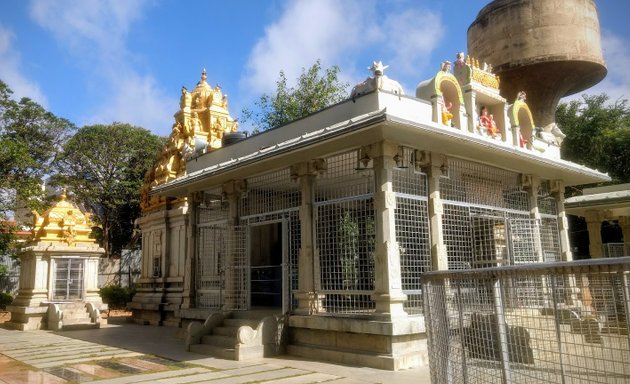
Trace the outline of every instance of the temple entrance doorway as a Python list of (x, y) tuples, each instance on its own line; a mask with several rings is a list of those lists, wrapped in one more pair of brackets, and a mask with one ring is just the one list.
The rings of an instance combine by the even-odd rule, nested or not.
[(54, 283), (52, 299), (56, 301), (79, 301), (83, 299), (83, 295), (84, 287), (83, 283), (84, 279), (84, 258), (55, 258), (53, 274), (54, 278)]
[(250, 309), (270, 308), (286, 310), (288, 303), (286, 299), (288, 286), (285, 282), (287, 274), (285, 269), (286, 261), (286, 226), (283, 221), (258, 223), (250, 227)]

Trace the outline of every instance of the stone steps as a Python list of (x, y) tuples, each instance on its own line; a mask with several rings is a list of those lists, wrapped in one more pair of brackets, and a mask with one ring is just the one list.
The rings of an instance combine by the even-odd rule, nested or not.
[(349, 349), (327, 348), (317, 345), (295, 344), (287, 345), (287, 354), (300, 357), (322, 361), (330, 361), (341, 364), (356, 366), (368, 366), (372, 368), (387, 370), (397, 370), (410, 367), (424, 365), (417, 353), (410, 353), (394, 358), (391, 356), (382, 355)]
[[(205, 330), (206, 334), (202, 335), (198, 340), (199, 344), (190, 344), (188, 347), (191, 352), (205, 354), (221, 358), (235, 360), (244, 360), (261, 358), (268, 354), (264, 345), (261, 325), (264, 319), (269, 319), (269, 311), (240, 311), (224, 314), (224, 319), (215, 322), (216, 326)], [(239, 340), (237, 336), (241, 327), (247, 327), (241, 335), (247, 340)], [(275, 348), (268, 348), (269, 352)]]
[[(90, 315), (88, 308), (88, 304), (84, 302), (72, 302), (70, 303), (51, 303), (49, 306), (48, 318), (49, 316), (49, 329), (59, 331), (70, 330), (91, 329), (100, 328), (100, 318), (98, 321), (94, 322)], [(59, 312), (59, 314), (55, 314), (55, 310)]]
[(233, 348), (212, 345), (210, 344), (195, 344), (190, 346), (190, 351), (201, 354), (209, 355), (214, 357), (226, 359), (231, 360), (236, 360), (236, 354), (234, 346)]

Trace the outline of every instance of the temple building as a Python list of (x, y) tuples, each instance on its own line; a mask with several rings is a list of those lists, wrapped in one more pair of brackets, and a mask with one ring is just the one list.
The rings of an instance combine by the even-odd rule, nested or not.
[(554, 124), (543, 130), (535, 124), (524, 92), (508, 101), (499, 93), (500, 81), (490, 66), (459, 53), (454, 64), (443, 62), (432, 77), (418, 84), (415, 96), (405, 95), (399, 83), (386, 77), (382, 63), (373, 63), (371, 76), (354, 88), (350, 98), (306, 117), (250, 137), (231, 140), (238, 127), (227, 111), (227, 101), (218, 88), (206, 85), (206, 73), (190, 95), (184, 88), (170, 141), (155, 168), (147, 174), (140, 225), (143, 236), (142, 273), (132, 307), (136, 322), (186, 327), (188, 349), (236, 359), (279, 353), (387, 369), (401, 369), (425, 364), (427, 356), (421, 278), (423, 271), (464, 269), (572, 259), (563, 197), (566, 186), (610, 180), (606, 174), (560, 159), (559, 147), (563, 136)]
[(99, 259), (105, 252), (90, 235), (92, 231), (92, 225), (89, 214), (83, 212), (73, 203), (68, 200), (64, 191), (59, 201), (41, 215), (34, 211), (33, 234), (19, 255), (20, 265), (19, 290), (17, 296), (7, 310), (11, 312), (11, 321), (7, 324), (10, 328), (24, 330), (50, 329), (57, 330), (76, 328), (99, 328), (107, 320), (101, 319), (100, 312), (108, 308), (99, 295), (98, 282), (98, 273)]

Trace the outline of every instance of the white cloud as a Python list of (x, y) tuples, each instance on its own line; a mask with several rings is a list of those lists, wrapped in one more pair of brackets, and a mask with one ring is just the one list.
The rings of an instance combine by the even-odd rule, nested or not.
[(572, 100), (581, 99), (581, 94), (588, 94), (593, 95), (605, 93), (610, 97), (611, 103), (621, 98), (630, 99), (630, 72), (626, 70), (629, 62), (630, 64), (630, 53), (627, 48), (630, 44), (630, 40), (625, 39), (608, 31), (603, 30), (602, 33), (602, 47), (605, 61), (608, 72), (604, 80), (592, 87), (576, 94), (562, 99), (562, 102), (567, 102)]
[(427, 9), (409, 8), (384, 14), (378, 12), (376, 1), (347, 0), (343, 1), (333, 0), (292, 0), (287, 2), (279, 18), (265, 29), (265, 34), (258, 42), (250, 54), (246, 72), (240, 83), (252, 93), (269, 93), (275, 90), (275, 84), (279, 71), (283, 69), (290, 83), (295, 80), (303, 68), (311, 65), (319, 58), (325, 68), (337, 63), (343, 68), (342, 80), (353, 83), (367, 75), (366, 69), (372, 62), (355, 62), (361, 53), (367, 51), (371, 59), (387, 61), (396, 65), (396, 73), (406, 75), (416, 72), (424, 66), (444, 33), (440, 16)]
[(14, 99), (18, 100), (23, 97), (28, 97), (45, 107), (48, 103), (46, 97), (41, 90), (38, 84), (28, 79), (21, 71), (22, 63), (20, 54), (13, 46), (14, 34), (8, 29), (0, 25), (0, 79), (6, 83), (13, 92)]
[(362, 2), (353, 0), (349, 1), (323, 0), (317, 1), (298, 0), (288, 2), (279, 20), (266, 28), (264, 37), (254, 47), (247, 66), (247, 75), (243, 82), (252, 92), (269, 92), (274, 89), (279, 71), (283, 70), (289, 81), (293, 81), (301, 72), (301, 68), (309, 67), (316, 59), (321, 59), (323, 66), (328, 67), (344, 53), (358, 44), (361, 24)]
[(386, 17), (382, 27), (384, 31), (385, 41), (389, 50), (394, 54), (390, 60), (398, 67), (400, 72), (407, 74), (417, 72), (418, 68), (422, 68), (427, 65), (430, 58), (431, 52), (435, 49), (442, 39), (444, 30), (441, 19), (437, 14), (418, 9), (408, 9), (402, 12), (390, 14)]
[(149, 2), (144, 0), (132, 1), (69, 0), (61, 1), (33, 0), (31, 8), (31, 16), (41, 26), (51, 32), (60, 45), (69, 51), (81, 69), (90, 75), (89, 86), (99, 92), (102, 100), (81, 123), (110, 123), (114, 121), (126, 122), (144, 127), (161, 134), (169, 133), (172, 119), (172, 109), (178, 104), (175, 97), (167, 97), (160, 88), (157, 81), (150, 74), (144, 74), (134, 66), (135, 59), (127, 47), (127, 38), (133, 23), (141, 18)]

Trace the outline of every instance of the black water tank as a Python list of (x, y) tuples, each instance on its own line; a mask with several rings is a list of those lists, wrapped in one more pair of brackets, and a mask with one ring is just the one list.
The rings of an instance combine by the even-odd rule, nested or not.
[(222, 146), (225, 147), (232, 144), (243, 140), (247, 138), (247, 137), (246, 133), (242, 132), (233, 132), (231, 133), (225, 133), (222, 140)]

